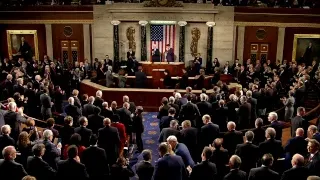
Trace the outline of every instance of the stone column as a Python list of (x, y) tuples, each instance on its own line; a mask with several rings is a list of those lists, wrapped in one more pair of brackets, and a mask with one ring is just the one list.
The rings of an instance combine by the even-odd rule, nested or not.
[(84, 45), (84, 58), (89, 60), (90, 59), (91, 61), (90, 45), (91, 47), (90, 38), (90, 24), (83, 24), (83, 29)]
[(146, 26), (148, 23), (148, 21), (139, 21), (140, 27), (140, 34), (141, 38), (140, 36), (141, 42), (141, 61), (147, 61), (147, 43), (146, 45), (147, 41)]
[[(277, 60), (278, 58), (281, 62), (283, 61), (283, 57), (284, 43), (285, 31), (285, 27), (279, 27), (278, 32), (277, 50)], [(290, 58), (289, 61), (291, 60)]]
[[(46, 54), (52, 59), (57, 58), (59, 57), (53, 57), (53, 50), (52, 35), (52, 28), (51, 24), (45, 24), (46, 36), (46, 44), (47, 52)], [(44, 57), (35, 57), (38, 58), (42, 59)]]
[[(122, 22), (115, 20), (113, 21), (111, 21), (111, 23), (113, 26), (113, 46), (114, 61), (119, 61), (119, 24)], [(109, 47), (104, 47), (107, 48)]]
[[(215, 22), (207, 22), (206, 24), (208, 27), (207, 43), (207, 62), (213, 62), (212, 61), (213, 45), (213, 27), (215, 24)], [(209, 63), (206, 63), (206, 64), (207, 65)]]
[(243, 65), (244, 59), (243, 61), (244, 45), (244, 41), (245, 37), (244, 39), (245, 31), (245, 26), (238, 26), (238, 35), (237, 39), (238, 37), (237, 42), (237, 59), (239, 59), (240, 63), (242, 63)]
[(185, 62), (185, 27), (187, 24), (187, 22), (185, 21), (179, 21), (178, 24), (180, 26), (179, 37), (179, 62)]

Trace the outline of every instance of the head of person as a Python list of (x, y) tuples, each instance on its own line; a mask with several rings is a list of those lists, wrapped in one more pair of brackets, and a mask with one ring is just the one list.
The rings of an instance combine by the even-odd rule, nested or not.
[(33, 176), (28, 175), (24, 177), (23, 176), (22, 180), (35, 180), (37, 179)]
[(176, 109), (172, 107), (170, 108), (169, 108), (168, 112), (170, 116), (174, 116), (176, 113)]
[(11, 131), (11, 129), (10, 125), (4, 125), (1, 127), (1, 131), (2, 135), (10, 135)]
[(182, 122), (182, 128), (185, 129), (192, 127), (191, 126), (191, 121), (190, 120), (186, 120)]
[(100, 97), (102, 97), (102, 91), (100, 90), (99, 89), (96, 93), (96, 97), (102, 98)]
[(90, 138), (90, 142), (89, 140), (90, 145), (92, 145), (93, 146), (97, 144), (98, 139), (97, 135), (93, 134), (92, 134)]
[(191, 93), (192, 92), (192, 88), (190, 86), (186, 88), (186, 93)]
[(273, 156), (270, 154), (264, 154), (261, 161), (262, 165), (266, 166), (267, 167), (271, 167), (273, 164), (273, 160), (274, 162)]
[(50, 128), (54, 127), (55, 122), (54, 118), (48, 118), (46, 122), (48, 128)]
[(73, 97), (69, 97), (68, 102), (70, 105), (74, 105), (74, 98)]
[(274, 139), (276, 136), (276, 132), (274, 128), (270, 127), (266, 129), (265, 134), (266, 138), (269, 139)]
[(6, 146), (2, 151), (3, 158), (6, 160), (11, 161), (15, 159), (16, 157), (16, 150), (14, 146)]
[(79, 122), (80, 126), (85, 127), (88, 125), (88, 121), (86, 117), (83, 116), (79, 118)]
[(168, 98), (167, 97), (163, 97), (161, 102), (163, 105), (167, 105), (168, 103)]
[(176, 149), (175, 148), (178, 143), (177, 137), (173, 135), (172, 135), (167, 138), (168, 145), (169, 143), (172, 148), (172, 149)]
[(255, 121), (255, 127), (257, 128), (261, 128), (263, 125), (263, 120), (261, 118), (257, 118)]
[(117, 102), (116, 101), (112, 101), (111, 106), (112, 109), (116, 109), (117, 107)]
[(81, 142), (81, 136), (77, 133), (73, 133), (75, 134), (71, 134), (73, 135), (71, 136), (69, 141), (69, 145), (74, 145), (78, 147), (80, 146)]
[(320, 180), (320, 177), (318, 176), (308, 176), (307, 180)]
[(317, 126), (313, 125), (311, 125), (309, 126), (307, 132), (308, 130), (308, 136), (312, 137), (314, 134), (318, 132)]
[(210, 123), (211, 122), (211, 118), (210, 115), (207, 114), (203, 116), (202, 119), (203, 123), (206, 124)]
[(229, 165), (230, 169), (239, 169), (242, 162), (240, 157), (236, 155), (232, 155), (229, 160)]
[(300, 167), (304, 166), (304, 157), (303, 156), (299, 154), (295, 154), (292, 158), (291, 163), (293, 167)]
[(14, 102), (10, 102), (9, 101), (8, 106), (9, 111), (14, 111), (15, 113), (17, 106), (18, 105)]
[(129, 98), (126, 94), (124, 97), (123, 95), (123, 102), (129, 102)]
[(171, 152), (170, 151), (171, 147), (169, 143), (165, 142), (161, 142), (163, 143), (160, 143), (159, 148), (158, 146), (159, 155), (162, 157), (167, 154)]
[(152, 158), (152, 151), (148, 149), (146, 149), (142, 151), (142, 156), (144, 161), (146, 161), (151, 162)]
[(277, 113), (275, 112), (270, 112), (268, 116), (268, 121), (270, 122), (277, 121), (278, 117)]
[(110, 126), (111, 124), (111, 120), (109, 118), (105, 118), (103, 121), (104, 126)]
[(125, 166), (126, 164), (126, 159), (122, 156), (121, 156), (117, 158), (116, 164), (120, 166)]
[(179, 125), (177, 120), (171, 120), (170, 123), (170, 127), (176, 129), (178, 128), (178, 124)]
[(176, 92), (174, 96), (175, 96), (175, 99), (180, 99), (181, 98), (181, 94), (178, 92)]
[(304, 137), (304, 129), (303, 128), (300, 128), (296, 129), (296, 130), (295, 134), (296, 132), (296, 137)]
[(297, 115), (300, 116), (304, 116), (306, 112), (304, 107), (298, 107), (297, 110)]
[(67, 126), (72, 126), (73, 124), (73, 118), (70, 116), (66, 116), (64, 119), (64, 125)]
[(77, 146), (73, 145), (69, 146), (68, 146), (67, 152), (69, 160), (70, 159), (72, 159), (78, 156), (78, 150)]
[(51, 141), (53, 140), (53, 134), (51, 130), (47, 129), (43, 132), (43, 136), (44, 140)]
[(21, 148), (25, 148), (29, 146), (27, 145), (31, 145), (30, 144), (29, 134), (27, 132), (23, 131), (19, 134), (17, 144), (17, 146)]
[(72, 95), (75, 97), (77, 97), (79, 95), (79, 91), (75, 89), (72, 91)]
[(247, 98), (252, 98), (252, 91), (248, 90), (246, 93)]
[(252, 142), (254, 138), (254, 133), (251, 131), (247, 131), (245, 134), (246, 141), (248, 142)]
[(128, 102), (125, 102), (124, 104), (123, 102), (123, 106), (125, 109), (129, 109), (130, 108), (130, 104)]
[(92, 96), (91, 95), (88, 99), (88, 103), (91, 104), (93, 104), (95, 100), (96, 99)]
[(213, 153), (211, 148), (209, 147), (204, 147), (204, 148), (201, 155), (202, 161), (206, 161), (209, 160)]
[(102, 105), (103, 109), (108, 109), (108, 102), (103, 102)]
[(314, 139), (309, 139), (308, 142), (307, 149), (309, 153), (314, 154), (319, 151), (319, 148), (320, 146), (318, 141)]
[(232, 121), (230, 121), (227, 123), (227, 127), (228, 131), (232, 131), (235, 130), (236, 126), (236, 124)]
[(32, 151), (34, 155), (34, 156), (38, 157), (42, 157), (45, 153), (45, 149), (46, 151), (45, 146), (45, 145), (41, 143), (39, 143), (35, 144), (32, 148)]
[(222, 146), (222, 142), (223, 142), (221, 138), (217, 138), (213, 141), (213, 145), (212, 143), (213, 147), (215, 147), (215, 149), (220, 149)]
[(247, 101), (247, 97), (245, 96), (241, 96), (240, 98), (240, 102), (241, 104), (245, 104)]

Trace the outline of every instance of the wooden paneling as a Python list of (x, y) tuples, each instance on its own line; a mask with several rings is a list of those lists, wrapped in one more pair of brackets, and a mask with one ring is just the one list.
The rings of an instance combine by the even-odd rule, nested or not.
[(263, 14), (259, 14), (249, 13), (247, 14), (235, 14), (234, 21), (241, 22), (268, 22), (287, 23), (315, 23), (319, 24), (320, 22), (320, 17), (318, 16), (305, 16), (297, 14), (295, 15), (283, 15)]
[(11, 25), (0, 24), (0, 33), (1, 37), (0, 48), (2, 52), (4, 57), (8, 57), (8, 52), (7, 37), (6, 30), (37, 30), (38, 40), (39, 59), (43, 59), (43, 56), (47, 53), (46, 44), (46, 36), (45, 25), (41, 24), (9, 24)]
[(0, 11), (55, 11), (53, 12), (60, 11), (93, 11), (93, 6), (87, 5), (83, 5), (79, 6), (73, 5), (55, 6), (52, 6), (44, 5), (42, 6), (16, 6), (14, 7), (10, 6), (6, 7), (4, 6), (0, 7)]
[(320, 34), (320, 28), (288, 28), (288, 26), (285, 30), (284, 48), (283, 53), (283, 58), (289, 61), (293, 60), (292, 59), (293, 42), (294, 38), (294, 34)]
[[(57, 58), (61, 58), (61, 41), (65, 40), (70, 41), (78, 41), (79, 45), (79, 61), (83, 61), (84, 59), (84, 46), (83, 29), (83, 25), (81, 24), (53, 24), (52, 27), (52, 34), (53, 40), (52, 38), (53, 48), (53, 53), (56, 59)], [(73, 32), (71, 36), (70, 37), (66, 37), (64, 34), (64, 28), (65, 26), (69, 26), (72, 28)]]
[[(275, 62), (277, 50), (278, 29), (278, 27), (270, 27), (246, 26), (245, 29), (244, 49), (243, 59), (245, 62), (245, 60), (250, 58), (250, 50), (251, 44), (255, 44), (255, 43), (259, 44), (263, 43), (264, 44), (268, 44), (269, 50), (268, 60), (269, 59)], [(266, 35), (264, 39), (258, 39), (256, 36), (256, 35), (257, 30), (263, 29), (266, 31)]]
[(277, 8), (259, 7), (244, 7), (238, 6), (234, 8), (235, 13), (265, 13), (282, 14), (310, 14), (308, 15), (316, 14), (320, 14), (320, 13), (319, 9), (314, 8), (314, 9), (293, 8)]

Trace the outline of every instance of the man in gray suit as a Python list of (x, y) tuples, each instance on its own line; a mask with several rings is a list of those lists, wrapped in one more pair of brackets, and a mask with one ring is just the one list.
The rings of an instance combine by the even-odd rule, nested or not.
[(88, 104), (85, 104), (82, 111), (83, 116), (84, 116), (88, 117), (89, 115), (94, 114), (94, 108), (97, 106), (93, 105), (95, 98), (92, 96), (91, 95), (88, 99)]
[(109, 87), (110, 87), (114, 84), (113, 79), (112, 70), (112, 66), (108, 66), (108, 70), (105, 72), (106, 78), (106, 86)]

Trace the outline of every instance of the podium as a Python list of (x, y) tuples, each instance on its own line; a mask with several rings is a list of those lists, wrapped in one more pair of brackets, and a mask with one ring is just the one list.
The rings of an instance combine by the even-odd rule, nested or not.
[(148, 75), (153, 76), (153, 70), (155, 69), (168, 70), (171, 76), (182, 76), (183, 74), (182, 69), (186, 68), (185, 67), (185, 64), (182, 62), (140, 62), (140, 63), (142, 66), (144, 72)]

